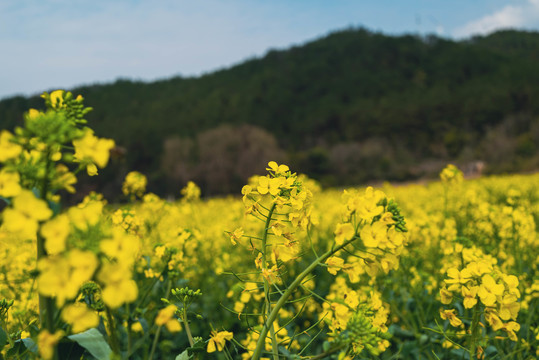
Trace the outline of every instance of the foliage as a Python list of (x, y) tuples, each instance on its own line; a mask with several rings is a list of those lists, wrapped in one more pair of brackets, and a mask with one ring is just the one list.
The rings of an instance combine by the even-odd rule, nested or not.
[[(74, 90), (84, 94), (96, 110), (88, 115), (97, 133), (107, 134), (126, 150), (126, 163), (115, 163), (117, 171), (107, 170), (97, 181), (101, 186), (119, 183), (128, 170), (137, 170), (150, 176), (150, 190), (162, 195), (174, 194), (179, 181), (184, 184), (190, 179), (202, 184), (205, 193), (236, 193), (251, 173), (262, 173), (261, 163), (281, 158), (278, 154), (255, 165), (249, 157), (239, 160), (233, 147), (243, 148), (236, 135), (247, 123), (270, 136), (261, 136), (265, 142), (275, 141), (279, 146), (272, 153), (284, 150), (294, 168), (331, 185), (349, 185), (374, 179), (387, 180), (404, 180), (438, 172), (442, 165), (430, 169), (413, 165), (434, 159), (441, 160), (438, 164), (456, 160), (464, 164), (478, 159), (487, 162), (487, 171), (498, 172), (534, 169), (538, 166), (539, 120), (538, 95), (539, 71), (536, 65), (539, 51), (539, 35), (533, 32), (503, 31), (483, 37), (454, 41), (433, 36), (387, 36), (362, 29), (347, 29), (287, 50), (271, 50), (263, 58), (249, 60), (239, 65), (195, 78), (177, 77), (150, 83), (121, 79), (112, 84), (84, 86)], [(30, 107), (41, 108), (38, 98), (15, 97), (0, 101), (0, 117), (4, 128), (11, 128), (21, 121), (20, 114)], [(172, 157), (165, 147), (166, 140), (175, 136), (192, 145), (183, 157)], [(360, 148), (351, 155), (351, 161), (362, 165), (345, 168), (340, 154), (346, 149)], [(236, 164), (239, 169), (222, 170), (207, 162), (208, 158), (222, 158), (224, 164)], [(220, 189), (207, 174), (212, 171), (225, 172), (229, 170)], [(512, 122), (516, 118), (520, 119), (509, 133), (499, 128), (503, 122)], [(221, 136), (218, 144), (210, 143), (217, 135)], [(187, 178), (177, 175), (177, 167)], [(326, 166), (320, 168), (319, 161), (326, 161)]]
[(43, 95), (48, 110), (25, 112), (25, 127), (0, 131), (0, 195), (5, 203), (0, 216), (0, 275), (0, 344), (3, 359), (207, 359), (259, 359), (263, 358), (320, 359), (449, 359), (460, 358), (527, 359), (539, 356), (539, 280), (538, 269), (539, 175), (482, 178), (466, 182), (457, 166), (449, 165), (440, 174), (441, 181), (422, 186), (324, 190), (314, 181), (292, 171), (288, 166), (269, 161), (265, 176), (252, 176), (242, 190), (242, 198), (200, 199), (200, 188), (192, 182), (180, 191), (183, 199), (172, 203), (146, 191), (148, 180), (141, 172), (129, 172), (123, 186), (128, 203), (108, 205), (100, 194), (92, 193), (76, 205), (63, 207), (62, 195), (74, 191), (78, 173), (94, 175), (107, 164), (114, 141), (96, 136), (83, 119), (88, 111), (81, 98), (60, 90)]

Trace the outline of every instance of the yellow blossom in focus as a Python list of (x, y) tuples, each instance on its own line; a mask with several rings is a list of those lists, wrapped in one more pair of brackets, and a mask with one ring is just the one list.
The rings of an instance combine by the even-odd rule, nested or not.
[(230, 341), (233, 337), (233, 332), (223, 331), (220, 332), (212, 331), (208, 344), (207, 348), (207, 352), (210, 353), (217, 351), (222, 351), (224, 347), (227, 340)]
[(276, 178), (260, 177), (259, 179), (259, 183), (257, 187), (257, 191), (262, 195), (268, 194), (269, 193), (274, 196), (278, 195), (280, 191), (280, 186), (282, 182), (282, 178)]
[(266, 170), (271, 171), (277, 176), (277, 175), (281, 175), (284, 174), (289, 171), (289, 167), (286, 165), (279, 165), (274, 161), (270, 161), (268, 164), (268, 168), (266, 168)]

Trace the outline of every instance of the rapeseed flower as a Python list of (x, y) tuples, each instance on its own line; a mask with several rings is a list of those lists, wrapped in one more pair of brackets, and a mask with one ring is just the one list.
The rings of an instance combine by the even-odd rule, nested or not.
[(90, 309), (84, 304), (71, 304), (65, 307), (62, 311), (62, 319), (67, 323), (71, 325), (71, 329), (72, 333), (79, 333), (91, 328), (98, 326), (99, 322), (99, 317), (96, 312)]
[(225, 343), (228, 339), (228, 341), (232, 340), (233, 336), (233, 332), (223, 331), (218, 332), (216, 331), (212, 331), (208, 344), (207, 348), (207, 352), (210, 353), (217, 351), (221, 351), (224, 349)]
[(440, 317), (444, 320), (449, 320), (450, 324), (454, 327), (458, 327), (462, 325), (462, 321), (460, 320), (455, 312), (457, 310), (453, 309), (449, 310), (445, 310), (441, 309), (440, 312)]
[(58, 329), (53, 335), (47, 330), (43, 330), (39, 333), (37, 342), (39, 353), (44, 360), (50, 360), (54, 355), (55, 346), (60, 340), (64, 336), (64, 332)]
[(20, 176), (18, 172), (10, 171), (4, 168), (0, 170), (0, 196), (8, 198), (13, 197), (19, 194), (21, 190), (20, 181)]
[(155, 320), (155, 324), (159, 326), (165, 326), (169, 332), (176, 332), (181, 331), (181, 327), (179, 321), (174, 316), (177, 310), (178, 310), (176, 306), (171, 304), (166, 307), (160, 310)]
[(14, 138), (13, 134), (6, 130), (2, 130), (0, 133), (0, 162), (6, 162), (6, 161), (17, 157), (21, 154), (23, 149), (20, 145), (13, 142)]

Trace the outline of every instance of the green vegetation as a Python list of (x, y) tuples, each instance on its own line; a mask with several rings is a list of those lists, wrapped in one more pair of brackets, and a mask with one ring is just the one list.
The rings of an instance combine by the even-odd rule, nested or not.
[[(525, 171), (537, 168), (539, 136), (539, 68), (539, 32), (503, 31), (458, 42), (433, 36), (423, 37), (409, 35), (394, 37), (359, 29), (348, 29), (291, 49), (269, 51), (263, 58), (250, 60), (236, 66), (196, 78), (177, 77), (150, 83), (121, 80), (111, 84), (84, 86), (73, 91), (84, 94), (86, 103), (96, 108), (87, 116), (98, 133), (107, 134), (126, 150), (125, 159), (102, 177), (100, 186), (118, 184), (129, 168), (148, 174), (159, 194), (173, 193), (190, 179), (196, 180), (209, 193), (236, 192), (249, 174), (264, 171), (256, 166), (272, 159), (280, 159), (329, 185), (352, 184), (376, 179), (407, 180), (435, 173), (449, 160), (463, 165), (478, 160), (485, 161), (487, 172)], [(21, 114), (30, 107), (41, 108), (41, 100), (37, 97), (14, 97), (0, 101), (0, 118), (5, 129), (22, 121)], [(246, 143), (240, 139), (255, 139)]]

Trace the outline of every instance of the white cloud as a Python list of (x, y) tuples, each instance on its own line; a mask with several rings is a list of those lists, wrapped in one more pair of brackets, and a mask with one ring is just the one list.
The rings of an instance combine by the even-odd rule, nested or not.
[(468, 23), (454, 30), (453, 35), (458, 38), (467, 37), (474, 35), (484, 35), (501, 29), (514, 28), (524, 28), (533, 26), (536, 27), (539, 23), (539, 0), (528, 0), (520, 5), (508, 5), (493, 13)]

